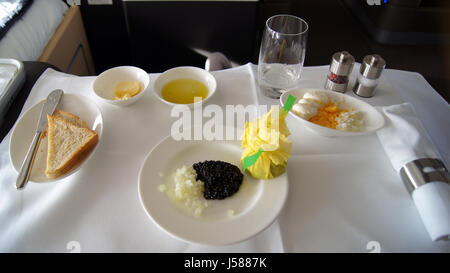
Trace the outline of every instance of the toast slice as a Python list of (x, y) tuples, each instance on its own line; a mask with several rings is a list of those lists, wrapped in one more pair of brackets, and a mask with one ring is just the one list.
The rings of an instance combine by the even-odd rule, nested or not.
[(82, 120), (77, 116), (71, 113), (66, 112), (62, 110), (55, 110), (52, 116), (64, 119), (80, 127), (87, 128), (88, 128), (88, 125), (86, 121)]
[(46, 175), (50, 178), (56, 178), (64, 174), (70, 170), (81, 161), (98, 142), (98, 134), (88, 128), (79, 126), (75, 122), (79, 117), (66, 119), (60, 116), (68, 116), (62, 112), (53, 116), (47, 114), (48, 122), (48, 147)]
[[(77, 116), (71, 113), (63, 111), (64, 110), (55, 110), (52, 116), (55, 117), (61, 118), (76, 125), (80, 127), (88, 128), (88, 123), (83, 120), (82, 120)], [(41, 138), (45, 138), (47, 136), (48, 126), (48, 124), (41, 137)]]

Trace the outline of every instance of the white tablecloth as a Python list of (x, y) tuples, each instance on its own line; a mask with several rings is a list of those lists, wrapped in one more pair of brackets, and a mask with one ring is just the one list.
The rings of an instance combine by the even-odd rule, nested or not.
[[(170, 134), (171, 125), (176, 119), (170, 118), (170, 107), (162, 103), (149, 90), (140, 101), (128, 107), (120, 108), (97, 101), (92, 94), (91, 87), (94, 77), (76, 77), (48, 69), (35, 84), (25, 105), (22, 113), (55, 89), (60, 88), (69, 93), (81, 94), (95, 100), (102, 112), (104, 120), (104, 132), (97, 150), (88, 163), (75, 174), (55, 183), (29, 183), (24, 191), (17, 191), (14, 186), (16, 174), (9, 160), (10, 132), (0, 145), (0, 252), (68, 252), (74, 247), (84, 252), (368, 252), (379, 247), (382, 252), (450, 252), (450, 242), (432, 242), (429, 237), (410, 197), (383, 151), (375, 135), (347, 138), (325, 138), (312, 133), (289, 117), (287, 121), (292, 134), (293, 152), (288, 164), (289, 196), (286, 205), (277, 221), (263, 232), (244, 242), (232, 245), (215, 247), (184, 243), (159, 230), (147, 216), (139, 201), (137, 189), (138, 172), (146, 155), (162, 138)], [(437, 149), (448, 166), (450, 146), (450, 113), (448, 105), (419, 74), (386, 69), (375, 97), (364, 100), (374, 105), (389, 105), (408, 101), (412, 103)], [(272, 100), (260, 95), (254, 81), (257, 66), (248, 64), (236, 68), (214, 72), (218, 85), (217, 93), (210, 102), (224, 106), (230, 104), (278, 104), (278, 100)], [(328, 66), (305, 67), (302, 73), (302, 86), (319, 88), (323, 86)], [(359, 68), (355, 67), (351, 85)], [(153, 81), (156, 75), (150, 74)]]

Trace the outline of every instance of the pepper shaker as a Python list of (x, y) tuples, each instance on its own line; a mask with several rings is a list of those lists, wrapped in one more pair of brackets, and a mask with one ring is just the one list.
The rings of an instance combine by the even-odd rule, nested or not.
[(369, 55), (365, 56), (361, 65), (359, 73), (353, 91), (356, 95), (367, 98), (375, 95), (375, 89), (378, 85), (381, 74), (386, 64), (385, 60), (380, 56), (376, 54), (372, 54), (374, 55)]
[(330, 67), (329, 69), (330, 73), (326, 79), (325, 88), (326, 89), (343, 93), (346, 91), (348, 85), (349, 77), (352, 71), (354, 65), (355, 59), (348, 51), (337, 52), (337, 53), (333, 54), (331, 61)]

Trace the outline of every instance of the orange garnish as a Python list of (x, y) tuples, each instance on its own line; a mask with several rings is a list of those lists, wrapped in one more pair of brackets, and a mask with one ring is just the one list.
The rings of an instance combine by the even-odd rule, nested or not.
[(330, 102), (323, 106), (324, 107), (319, 108), (317, 114), (309, 119), (310, 122), (326, 127), (330, 128), (335, 129), (338, 124), (336, 120), (337, 116), (338, 118), (342, 112), (348, 112), (348, 110), (344, 109), (340, 109), (334, 102)]

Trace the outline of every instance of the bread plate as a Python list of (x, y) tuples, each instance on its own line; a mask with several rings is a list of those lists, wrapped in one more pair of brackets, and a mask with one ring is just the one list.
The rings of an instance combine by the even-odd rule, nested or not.
[[(139, 174), (138, 190), (141, 203), (148, 216), (161, 229), (176, 238), (186, 242), (207, 245), (226, 245), (243, 241), (253, 237), (267, 228), (275, 221), (283, 207), (287, 198), (288, 188), (288, 182), (287, 173), (273, 179), (267, 180), (254, 179), (244, 171), (244, 180), (239, 191), (233, 195), (222, 200), (208, 200), (208, 206), (199, 218), (185, 213), (179, 204), (168, 198), (167, 194), (158, 190), (159, 185), (173, 183), (171, 175), (178, 168), (184, 166), (190, 166), (194, 163), (209, 160), (221, 160), (233, 164), (241, 169), (240, 159), (242, 150), (240, 141), (214, 141), (174, 140), (170, 135), (153, 148), (144, 161)], [(230, 210), (234, 211), (232, 217), (226, 213)]]
[(329, 99), (334, 101), (339, 102), (339, 107), (363, 112), (364, 126), (362, 130), (358, 132), (343, 131), (324, 127), (308, 121), (302, 118), (291, 111), (288, 113), (296, 120), (312, 131), (320, 135), (328, 137), (347, 136), (367, 135), (375, 132), (383, 127), (385, 123), (384, 117), (371, 105), (361, 100), (348, 95), (332, 91), (326, 90), (303, 88), (288, 90), (280, 96), (280, 103), (283, 107), (289, 95), (293, 95), (297, 100), (301, 99), (306, 92), (317, 92), (326, 94)]
[[(10, 147), (10, 159), (14, 169), (18, 172), (25, 157), (28, 148), (32, 140), (37, 124), (40, 113), (45, 100), (43, 100), (33, 106), (24, 113), (16, 123), (11, 136)], [(103, 119), (100, 111), (97, 105), (89, 99), (80, 95), (65, 93), (56, 109), (64, 110), (78, 116), (83, 120), (87, 122), (89, 128), (97, 132), (100, 143), (103, 128)], [(84, 159), (79, 162), (68, 172), (54, 179), (48, 178), (45, 174), (47, 155), (47, 147), (48, 143), (46, 133), (44, 133), (38, 148), (30, 177), (30, 181), (35, 182), (48, 182), (62, 179), (76, 172), (81, 166), (87, 162), (97, 148), (99, 143), (89, 153)]]

